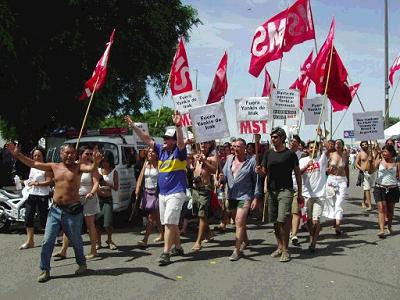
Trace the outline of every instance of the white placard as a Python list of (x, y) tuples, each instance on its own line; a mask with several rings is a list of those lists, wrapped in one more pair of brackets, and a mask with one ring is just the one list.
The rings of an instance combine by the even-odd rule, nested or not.
[(268, 97), (247, 97), (245, 98), (235, 99), (236, 109), (236, 119), (238, 122), (243, 121), (254, 120), (258, 121), (259, 120), (265, 120), (269, 119), (269, 106), (270, 101)]
[(181, 113), (182, 114), (188, 113), (191, 108), (197, 107), (202, 105), (200, 91), (194, 90), (191, 91), (172, 96), (173, 101), (175, 106), (175, 109)]
[(283, 120), (288, 119), (294, 119), (298, 118), (299, 104), (300, 98), (300, 94), (298, 90), (290, 89), (274, 89), (272, 92), (271, 110), (272, 110), (274, 120), (275, 119), (279, 119)]
[(257, 121), (253, 120), (254, 121), (246, 120), (248, 121), (243, 121), (237, 122), (238, 126), (238, 130), (240, 134), (266, 134), (270, 133), (268, 130), (268, 121), (266, 120), (261, 120)]
[[(304, 101), (303, 108), (304, 117), (305, 121), (305, 125), (318, 125), (319, 120), (322, 108), (324, 101), (324, 96), (320, 96), (322, 97), (317, 97), (309, 99), (305, 99)], [(328, 121), (327, 106), (325, 100), (325, 107), (322, 114), (320, 124), (324, 122)]]
[(358, 113), (353, 113), (354, 135), (355, 140), (359, 141), (368, 140), (373, 140), (384, 139), (384, 122), (383, 115), (382, 111), (372, 111), (368, 112)]
[(192, 127), (194, 131), (196, 140), (198, 143), (202, 142), (211, 141), (217, 139), (228, 137), (230, 136), (230, 134), (223, 101), (221, 101), (216, 103), (197, 107), (190, 110), (189, 114), (192, 122)]
[[(133, 130), (133, 134), (136, 139), (136, 146), (137, 150), (141, 150), (149, 148), (148, 147), (148, 145), (142, 141), (138, 135)], [(146, 133), (149, 134), (148, 123), (134, 122), (135, 126), (136, 126), (142, 130)]]

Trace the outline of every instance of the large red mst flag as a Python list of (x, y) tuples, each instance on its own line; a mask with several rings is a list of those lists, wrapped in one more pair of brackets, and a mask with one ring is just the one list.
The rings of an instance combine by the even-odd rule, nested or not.
[(226, 94), (228, 86), (227, 77), (226, 72), (227, 74), (227, 63), (228, 57), (226, 52), (225, 52), (218, 66), (214, 79), (212, 87), (209, 94), (208, 99), (206, 104), (210, 104), (212, 103), (219, 102)]
[(83, 93), (79, 99), (84, 100), (90, 97), (94, 92), (100, 90), (104, 86), (105, 80), (107, 73), (107, 64), (110, 52), (110, 49), (113, 43), (115, 31), (114, 29), (107, 44), (106, 50), (98, 62), (93, 73), (91, 78), (87, 81), (86, 81)]
[(325, 87), (326, 79), (328, 71), (329, 58), (330, 52), (332, 48), (334, 36), (334, 29), (335, 21), (333, 18), (331, 25), (329, 33), (323, 45), (317, 55), (315, 59), (308, 70), (307, 74), (310, 79), (315, 83), (316, 89), (316, 93), (321, 94), (325, 94)]
[(293, 46), (301, 43), (308, 40), (315, 39), (315, 33), (311, 9), (310, 2), (309, 0), (297, 0), (292, 6), (288, 8), (288, 12), (287, 16), (285, 33), (283, 51), (286, 52), (290, 51)]
[(400, 54), (395, 60), (393, 64), (390, 69), (389, 76), (389, 80), (391, 85), (393, 86), (393, 77), (396, 71), (400, 69)]
[(290, 87), (290, 89), (296, 89), (300, 91), (300, 109), (304, 108), (303, 107), (303, 99), (307, 96), (309, 85), (311, 81), (309, 77), (307, 76), (307, 72), (310, 67), (312, 63), (313, 55), (313, 51), (311, 51), (311, 52), (303, 64), (300, 69), (300, 74), (298, 78), (296, 80)]
[(251, 57), (249, 71), (253, 76), (258, 77), (266, 63), (281, 58), (284, 52), (288, 52), (294, 45), (301, 43), (307, 40), (315, 38), (315, 34), (310, 5), (308, 0), (297, 0), (292, 6), (276, 15), (257, 28), (253, 38), (251, 49)]
[(262, 97), (270, 97), (271, 95), (272, 89), (275, 89), (276, 87), (273, 81), (272, 80), (270, 75), (266, 68), (265, 69), (265, 80), (263, 89), (262, 93)]
[(187, 56), (182, 37), (179, 42), (171, 69), (170, 87), (172, 95), (180, 94), (186, 92), (192, 91), (192, 83), (190, 79), (190, 75)]

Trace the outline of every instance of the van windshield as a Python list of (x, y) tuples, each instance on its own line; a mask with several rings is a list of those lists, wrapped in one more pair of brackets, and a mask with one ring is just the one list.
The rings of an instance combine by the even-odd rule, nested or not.
[(111, 143), (101, 142), (95, 142), (97, 143), (89, 142), (81, 142), (80, 145), (82, 146), (84, 145), (97, 146), (100, 151), (102, 152), (109, 151), (112, 153), (113, 153), (115, 166), (119, 164), (119, 160), (118, 147), (117, 145)]

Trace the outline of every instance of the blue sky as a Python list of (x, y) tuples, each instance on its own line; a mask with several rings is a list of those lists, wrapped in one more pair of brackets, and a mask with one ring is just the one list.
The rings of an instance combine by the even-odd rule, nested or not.
[[(217, 66), (225, 50), (228, 52), (228, 90), (225, 100), (225, 106), (232, 136), (238, 136), (235, 119), (234, 99), (249, 96), (260, 95), (264, 84), (263, 72), (257, 79), (249, 74), (250, 48), (255, 29), (267, 20), (293, 3), (295, 1), (281, 0), (182, 0), (184, 4), (192, 5), (196, 9), (203, 24), (193, 28), (190, 35), (190, 40), (186, 45), (192, 82), (194, 86), (197, 71), (197, 82), (204, 102), (207, 99)], [(362, 82), (358, 94), (367, 111), (384, 110), (384, 0), (311, 0), (311, 7), (313, 14), (318, 48), (324, 43), (333, 15), (336, 19), (335, 36), (335, 45), (348, 71), (350, 83)], [(283, 56), (279, 88), (288, 88), (298, 76), (300, 66), (314, 46), (314, 40), (296, 46)], [(400, 51), (400, 1), (389, 1), (389, 68)], [(335, 135), (336, 138), (343, 138), (343, 130), (353, 129), (352, 113), (362, 111), (358, 101), (355, 97)], [(279, 70), (279, 60), (266, 64), (274, 82), (277, 82)], [(303, 139), (314, 138), (315, 126), (302, 124), (301, 135)], [(391, 116), (400, 116), (399, 99), (400, 87), (390, 109)], [(344, 112), (333, 113), (333, 128), (335, 129)], [(312, 82), (309, 91), (308, 97), (315, 97), (315, 87)], [(164, 105), (172, 107), (172, 101), (169, 94), (164, 100)], [(155, 97), (153, 103), (153, 109), (159, 108), (160, 100)], [(389, 93), (391, 99), (394, 88)], [(250, 140), (249, 134), (245, 139)], [(268, 138), (264, 135), (263, 140)]]

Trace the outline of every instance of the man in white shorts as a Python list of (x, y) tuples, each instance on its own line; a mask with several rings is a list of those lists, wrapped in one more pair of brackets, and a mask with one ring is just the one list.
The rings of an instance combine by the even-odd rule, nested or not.
[(319, 148), (319, 142), (315, 143), (311, 141), (307, 143), (309, 156), (300, 159), (299, 164), (300, 171), (302, 175), (303, 191), (303, 197), (304, 197), (307, 210), (308, 221), (307, 221), (310, 237), (310, 242), (309, 249), (311, 253), (314, 253), (320, 230), (320, 218), (322, 214), (324, 202), (326, 179), (325, 171), (327, 167), (328, 160), (325, 152), (320, 153)]
[(172, 117), (175, 128), (168, 128), (164, 136), (164, 145), (156, 144), (150, 136), (135, 125), (129, 116), (124, 117), (126, 122), (143, 141), (156, 151), (158, 155), (158, 164), (159, 172), (158, 179), (160, 220), (162, 225), (165, 225), (164, 246), (164, 250), (158, 260), (159, 265), (166, 265), (170, 263), (170, 256), (183, 256), (184, 254), (180, 239), (179, 223), (182, 207), (186, 199), (186, 189), (187, 185), (186, 168), (187, 153), (182, 130), (180, 123), (181, 121), (181, 115), (177, 112)]
[(366, 210), (370, 212), (372, 208), (371, 201), (371, 189), (375, 184), (375, 173), (373, 169), (373, 163), (374, 157), (372, 152), (369, 148), (368, 141), (361, 141), (360, 145), (361, 151), (357, 154), (356, 159), (355, 166), (360, 172), (360, 176), (362, 176), (362, 180), (361, 185), (363, 188), (363, 200), (362, 207), (367, 209)]

